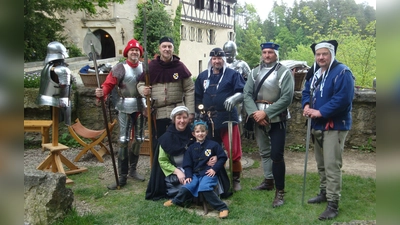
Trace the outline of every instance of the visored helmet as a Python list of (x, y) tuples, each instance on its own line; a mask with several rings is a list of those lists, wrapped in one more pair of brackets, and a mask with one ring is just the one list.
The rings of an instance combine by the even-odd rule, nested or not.
[(47, 47), (47, 55), (45, 60), (45, 64), (47, 64), (49, 62), (56, 60), (68, 58), (69, 56), (67, 52), (67, 50), (64, 45), (56, 41), (52, 41), (54, 42), (50, 42)]
[(237, 54), (237, 47), (234, 41), (229, 41), (224, 44), (223, 49), (226, 55), (227, 61), (228, 63), (232, 63)]

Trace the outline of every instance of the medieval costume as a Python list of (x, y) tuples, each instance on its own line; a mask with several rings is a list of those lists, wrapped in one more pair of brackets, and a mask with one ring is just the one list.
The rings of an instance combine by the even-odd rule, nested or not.
[(284, 154), (286, 131), (286, 122), (290, 117), (288, 108), (292, 101), (294, 93), (294, 80), (291, 71), (287, 68), (279, 63), (279, 55), (278, 51), (279, 45), (271, 42), (261, 44), (261, 50), (266, 49), (275, 53), (276, 60), (269, 63), (264, 62), (265, 59), (262, 60), (259, 66), (254, 69), (244, 88), (244, 104), (247, 113), (251, 118), (256, 111), (263, 111), (266, 115), (267, 126), (262, 126), (255, 122), (255, 133), (257, 142), (262, 160), (262, 164), (264, 172), (264, 181), (257, 187), (252, 190), (273, 190), (275, 180), (276, 194), (275, 199), (272, 205), (275, 207), (282, 205), (284, 203), (283, 199), (285, 184), (285, 169)]
[[(209, 138), (221, 144), (223, 144), (229, 155), (229, 143), (228, 124), (223, 122), (230, 121), (237, 122), (233, 125), (232, 140), (233, 140), (232, 147), (233, 174), (234, 186), (234, 190), (240, 190), (240, 175), (242, 170), (241, 159), (242, 153), (240, 132), (237, 123), (239, 122), (237, 109), (234, 106), (242, 102), (243, 98), (243, 89), (245, 82), (242, 76), (236, 71), (227, 67), (225, 54), (223, 50), (219, 48), (215, 48), (210, 53), (210, 59), (208, 65), (208, 69), (200, 73), (195, 82), (195, 105), (197, 106), (203, 104), (206, 111), (210, 128), (208, 134)], [(212, 57), (221, 57), (224, 63), (222, 68), (216, 73), (213, 70), (211, 60), (212, 62)]]

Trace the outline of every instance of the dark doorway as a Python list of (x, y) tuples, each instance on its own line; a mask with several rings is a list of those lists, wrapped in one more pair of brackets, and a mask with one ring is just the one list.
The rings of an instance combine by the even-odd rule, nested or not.
[(96, 37), (98, 37), (101, 43), (102, 49), (101, 54), (99, 58), (100, 59), (110, 58), (115, 57), (115, 44), (113, 39), (111, 35), (107, 32), (101, 29), (99, 29), (93, 32)]

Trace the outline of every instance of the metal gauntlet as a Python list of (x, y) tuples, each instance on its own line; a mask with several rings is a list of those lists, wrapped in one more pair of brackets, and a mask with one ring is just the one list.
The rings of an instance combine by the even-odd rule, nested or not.
[(238, 104), (242, 102), (244, 98), (243, 93), (235, 93), (235, 94), (227, 98), (224, 103), (224, 106), (227, 111), (232, 111), (233, 107)]

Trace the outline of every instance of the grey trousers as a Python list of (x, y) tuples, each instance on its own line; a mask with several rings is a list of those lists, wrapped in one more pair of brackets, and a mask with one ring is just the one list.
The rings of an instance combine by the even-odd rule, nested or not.
[(344, 144), (348, 131), (342, 131), (334, 130), (322, 131), (313, 129), (312, 133), (314, 136), (314, 150), (317, 167), (320, 180), (320, 190), (326, 190), (327, 196), (328, 201), (340, 201), (340, 194), (342, 186), (342, 174), (341, 170), (342, 166), (342, 156), (344, 148)]

